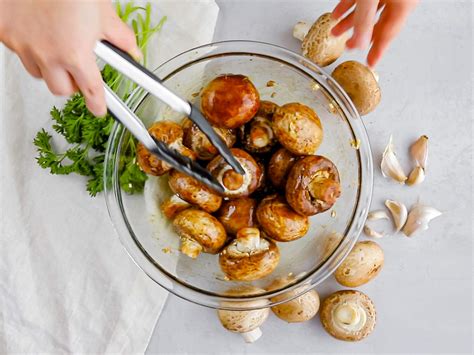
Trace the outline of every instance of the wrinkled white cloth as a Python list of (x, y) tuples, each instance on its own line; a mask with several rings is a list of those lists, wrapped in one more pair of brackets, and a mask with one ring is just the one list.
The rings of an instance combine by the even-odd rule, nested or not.
[[(52, 176), (35, 163), (36, 150), (31, 141), (42, 126), (50, 129), (49, 111), (53, 105), (61, 105), (64, 100), (52, 97), (43, 83), (29, 77), (17, 57), (0, 45), (0, 77), (1, 81), (0, 106), (0, 318), (0, 353), (75, 352), (100, 353), (137, 353), (144, 352), (167, 295), (166, 291), (149, 279), (130, 259), (121, 245), (109, 219), (103, 197), (90, 198), (85, 190), (84, 178), (77, 176)], [(161, 33), (150, 46), (151, 68), (182, 51), (212, 41), (218, 10), (213, 0), (161, 0), (153, 3), (155, 16), (167, 15), (168, 19)]]

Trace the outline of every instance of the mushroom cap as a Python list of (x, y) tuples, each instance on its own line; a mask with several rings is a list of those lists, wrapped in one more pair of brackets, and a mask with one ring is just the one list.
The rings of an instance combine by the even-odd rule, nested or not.
[(285, 186), (287, 176), (291, 168), (297, 160), (296, 156), (285, 148), (280, 148), (273, 154), (269, 162), (268, 167), (268, 177), (274, 186), (280, 188), (284, 188)]
[(346, 34), (337, 37), (332, 35), (331, 31), (338, 21), (333, 19), (331, 13), (322, 14), (311, 27), (302, 42), (302, 54), (309, 59), (318, 65), (323, 67), (332, 63), (340, 57), (344, 51), (348, 37)]
[(257, 208), (256, 216), (260, 226), (269, 237), (280, 242), (289, 242), (303, 237), (307, 232), (309, 228), (309, 222), (308, 217), (297, 213), (287, 204), (283, 197), (276, 195), (272, 195), (263, 199)]
[(333, 71), (332, 76), (346, 92), (356, 107), (360, 115), (364, 115), (374, 110), (381, 100), (381, 93), (379, 85), (373, 71), (366, 66), (356, 61), (347, 61), (338, 65)]
[(357, 242), (347, 257), (335, 271), (335, 277), (338, 283), (347, 287), (358, 287), (368, 282), (377, 276), (380, 272), (384, 263), (384, 254), (382, 248), (376, 243), (372, 241), (365, 241), (361, 242)]
[[(189, 119), (185, 119), (183, 123), (183, 144), (197, 154), (198, 159), (205, 160), (209, 160), (216, 156), (218, 153), (217, 149), (213, 146), (207, 137), (199, 128), (196, 124)], [(236, 135), (234, 130), (218, 127), (213, 127), (214, 131), (220, 136), (229, 148), (233, 146), (236, 141)]]
[(186, 209), (191, 207), (191, 205), (176, 195), (172, 195), (171, 197), (167, 199), (162, 203), (161, 202), (160, 208), (162, 212), (168, 219), (172, 219), (180, 212)]
[(270, 101), (262, 100), (260, 103), (259, 109), (257, 113), (257, 115), (261, 117), (265, 117), (271, 120), (276, 110), (278, 109), (279, 105)]
[(314, 154), (321, 143), (323, 138), (323, 129), (319, 118), (314, 110), (307, 106), (299, 103), (288, 103), (277, 109), (273, 116), (273, 130), (279, 142), (292, 153), (298, 155), (307, 155)]
[[(161, 141), (170, 147), (174, 148), (182, 154), (192, 159), (196, 159), (196, 154), (188, 148), (184, 147), (182, 143), (183, 133), (182, 127), (178, 124), (174, 122), (165, 120), (154, 123), (148, 130), (151, 135), (156, 139)], [(171, 170), (171, 166), (161, 160), (155, 155), (150, 153), (140, 141), (137, 146), (137, 160), (140, 167), (144, 172), (151, 175), (160, 176)]]
[(341, 193), (339, 173), (335, 165), (328, 159), (322, 156), (313, 155), (305, 157), (298, 160), (291, 169), (286, 182), (286, 199), (290, 206), (297, 212), (303, 215), (312, 215), (323, 212), (332, 207)]
[(217, 254), (224, 244), (227, 238), (225, 230), (221, 223), (213, 216), (206, 212), (198, 209), (191, 208), (182, 211), (177, 215), (173, 221), (173, 225), (178, 235), (182, 238), (192, 240), (200, 244), (205, 253)]
[(322, 302), (320, 310), (320, 319), (323, 326), (329, 334), (338, 339), (348, 341), (358, 341), (368, 336), (374, 329), (376, 322), (376, 312), (374, 304), (368, 296), (359, 291), (353, 290), (344, 290), (333, 293)]
[(222, 202), (220, 209), (216, 212), (216, 216), (225, 228), (228, 234), (235, 235), (240, 229), (248, 227), (254, 227), (256, 224), (256, 217), (255, 215), (257, 204), (256, 200), (246, 197), (242, 197)]
[(172, 170), (170, 173), (168, 182), (172, 191), (185, 201), (191, 204), (199, 207), (205, 211), (211, 213), (217, 211), (221, 205), (222, 197), (214, 192), (209, 188), (198, 181), (194, 178), (180, 172), (176, 170)]
[(278, 264), (280, 257), (279, 249), (273, 241), (261, 238), (258, 228), (244, 228), (237, 233), (237, 237), (219, 254), (219, 261), (221, 269), (230, 280), (245, 281), (252, 281), (260, 279), (270, 274), (275, 269)]
[(226, 74), (218, 77), (212, 80), (203, 90), (201, 96), (201, 106), (202, 112), (211, 123), (219, 127), (230, 128), (236, 128), (248, 122), (258, 111), (260, 102), (259, 93), (249, 78), (243, 75), (238, 75)]
[(257, 189), (261, 181), (263, 172), (260, 167), (251, 155), (241, 149), (235, 148), (230, 148), (231, 152), (241, 165), (246, 173), (243, 176), (234, 171), (230, 165), (220, 155), (215, 157), (207, 166), (207, 168), (212, 175), (223, 185), (225, 192), (222, 194), (227, 197), (239, 197), (248, 196)]

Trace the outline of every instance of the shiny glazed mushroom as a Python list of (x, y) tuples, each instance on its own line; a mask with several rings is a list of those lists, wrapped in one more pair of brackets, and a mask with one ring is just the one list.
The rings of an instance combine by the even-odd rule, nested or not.
[[(170, 147), (175, 149), (180, 153), (192, 159), (196, 159), (196, 154), (191, 150), (184, 146), (182, 141), (183, 137), (183, 131), (180, 125), (171, 121), (160, 121), (153, 124), (148, 130), (149, 132), (154, 138), (163, 142)], [(144, 172), (151, 175), (160, 176), (168, 172), (171, 168), (170, 166), (148, 151), (143, 144), (138, 143), (137, 148), (137, 160), (140, 167)]]
[(191, 207), (191, 205), (176, 195), (172, 195), (171, 197), (167, 199), (160, 205), (160, 209), (165, 216), (169, 219), (173, 219), (178, 213), (186, 209)]
[(273, 116), (273, 130), (279, 142), (292, 153), (298, 155), (306, 155), (315, 154), (323, 139), (323, 129), (319, 118), (314, 110), (307, 106), (299, 103), (290, 103), (284, 105), (276, 110)]
[(254, 199), (246, 197), (239, 198), (222, 202), (220, 209), (216, 212), (216, 216), (226, 230), (228, 234), (234, 235), (241, 229), (248, 227), (254, 227), (256, 224), (256, 218), (255, 214), (257, 203)]
[(260, 279), (270, 274), (275, 269), (278, 264), (280, 257), (279, 249), (274, 242), (261, 237), (259, 229), (255, 228), (245, 228), (238, 231), (236, 238), (219, 254), (219, 261), (221, 269), (226, 276), (231, 280), (240, 281), (251, 281)]
[(286, 202), (283, 197), (276, 195), (265, 197), (258, 206), (256, 214), (259, 225), (268, 237), (280, 242), (289, 242), (303, 237), (307, 232), (309, 228), (309, 222), (308, 217), (295, 212)]
[(217, 211), (221, 205), (222, 197), (192, 177), (175, 170), (172, 170), (169, 175), (168, 183), (172, 191), (185, 201), (191, 204), (199, 207), (205, 211), (211, 213)]
[(297, 156), (296, 156), (285, 148), (279, 148), (272, 156), (269, 162), (268, 167), (268, 177), (274, 186), (278, 188), (284, 188), (286, 183), (286, 179), (291, 168), (297, 160)]
[(221, 223), (215, 217), (204, 211), (191, 208), (183, 211), (176, 215), (173, 221), (173, 225), (177, 233), (181, 239), (181, 245), (180, 249), (182, 253), (192, 258), (196, 258), (202, 252), (213, 254), (217, 254), (224, 244), (227, 238), (225, 230)]
[(234, 156), (239, 162), (245, 171), (245, 175), (241, 175), (234, 171), (230, 165), (220, 156), (215, 157), (207, 166), (207, 168), (212, 175), (222, 184), (225, 190), (224, 192), (224, 196), (229, 197), (240, 197), (249, 195), (256, 190), (261, 182), (263, 172), (252, 156), (243, 150), (236, 148), (231, 148), (231, 151)]
[(341, 193), (339, 174), (335, 165), (327, 158), (320, 156), (307, 156), (297, 161), (291, 169), (286, 184), (286, 199), (290, 206), (298, 213), (309, 216), (325, 211), (332, 207)]
[(201, 96), (201, 108), (202, 112), (211, 124), (219, 127), (230, 128), (237, 128), (244, 124), (253, 118), (258, 111), (260, 102), (259, 93), (248, 77), (241, 75), (233, 75), (229, 74), (220, 76), (212, 80), (203, 90)]

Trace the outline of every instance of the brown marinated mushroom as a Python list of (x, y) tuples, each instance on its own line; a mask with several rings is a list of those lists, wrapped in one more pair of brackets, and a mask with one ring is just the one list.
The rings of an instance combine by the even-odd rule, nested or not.
[(356, 61), (347, 61), (340, 64), (336, 67), (331, 75), (346, 92), (351, 99), (358, 111), (360, 115), (364, 115), (374, 110), (381, 100), (381, 93), (377, 76), (370, 68)]
[(274, 242), (261, 237), (259, 229), (255, 228), (244, 228), (239, 230), (236, 237), (219, 255), (219, 261), (221, 269), (226, 276), (231, 280), (240, 281), (251, 281), (260, 279), (270, 274), (275, 269), (278, 264), (280, 257), (279, 249)]
[(261, 229), (265, 232), (268, 237), (280, 242), (289, 242), (303, 237), (307, 232), (309, 228), (309, 222), (308, 217), (295, 212), (286, 202), (283, 197), (277, 195), (273, 195), (265, 198), (261, 201), (257, 208), (256, 216)]
[(231, 148), (231, 152), (241, 165), (245, 172), (245, 174), (241, 175), (233, 170), (231, 166), (220, 156), (215, 157), (207, 166), (207, 168), (212, 175), (222, 184), (225, 190), (223, 194), (224, 196), (233, 198), (247, 196), (256, 190), (261, 182), (263, 172), (253, 157), (243, 150), (236, 148)]
[(286, 184), (286, 200), (293, 209), (300, 214), (309, 216), (326, 211), (334, 205), (341, 192), (339, 173), (335, 165), (328, 159), (321, 156), (307, 156), (297, 161), (290, 170)]
[(175, 170), (172, 170), (169, 175), (168, 183), (172, 191), (185, 201), (191, 204), (199, 207), (205, 211), (211, 213), (218, 210), (222, 201), (222, 197), (198, 181), (194, 178)]
[(273, 116), (273, 130), (279, 142), (292, 153), (298, 155), (308, 155), (315, 154), (323, 139), (323, 129), (319, 118), (314, 110), (307, 106), (299, 103), (290, 103), (284, 105), (276, 110)]
[(216, 216), (226, 230), (227, 234), (235, 235), (240, 230), (247, 227), (254, 227), (256, 224), (256, 219), (255, 214), (257, 203), (254, 199), (246, 197), (243, 197), (234, 199), (223, 202), (219, 210), (216, 212)]
[(160, 208), (162, 212), (168, 219), (172, 219), (180, 212), (186, 209), (191, 207), (191, 205), (176, 195), (172, 195), (172, 196), (164, 201), (160, 206)]
[[(165, 120), (154, 123), (148, 130), (151, 135), (156, 139), (161, 141), (170, 147), (175, 149), (180, 153), (192, 159), (196, 159), (196, 154), (191, 150), (184, 146), (182, 142), (183, 136), (183, 131), (181, 126), (174, 122)], [(146, 174), (161, 176), (168, 172), (172, 168), (168, 164), (161, 160), (155, 155), (150, 153), (143, 144), (138, 143), (137, 148), (137, 160), (140, 167)]]
[(286, 179), (291, 168), (297, 160), (297, 156), (296, 156), (285, 148), (279, 148), (272, 156), (269, 162), (268, 167), (268, 177), (274, 186), (278, 188), (285, 188)]
[(182, 253), (192, 258), (196, 258), (202, 252), (213, 254), (217, 254), (224, 244), (227, 237), (225, 230), (221, 223), (213, 216), (206, 212), (201, 210), (190, 208), (183, 211), (176, 215), (173, 221), (173, 225), (177, 233), (181, 239), (181, 245), (180, 249)]
[[(213, 146), (205, 134), (200, 130), (198, 126), (189, 119), (185, 119), (183, 123), (183, 130), (184, 134), (183, 139), (183, 144), (197, 154), (198, 159), (205, 160), (209, 160), (216, 156), (218, 153), (217, 149)], [(233, 146), (236, 141), (236, 135), (234, 130), (225, 128), (213, 127), (215, 131), (223, 140), (229, 148)]]
[(374, 304), (368, 296), (359, 291), (353, 290), (343, 290), (334, 293), (329, 296), (322, 302), (320, 310), (320, 320), (325, 330), (331, 335), (339, 340), (350, 341), (358, 341), (363, 339), (369, 335), (374, 329), (376, 322), (376, 312)]
[(230, 74), (220, 76), (211, 81), (203, 90), (201, 96), (201, 106), (202, 112), (211, 124), (219, 127), (230, 128), (237, 128), (249, 121), (254, 117), (258, 110), (260, 102), (259, 93), (248, 77), (241, 75), (235, 75)]

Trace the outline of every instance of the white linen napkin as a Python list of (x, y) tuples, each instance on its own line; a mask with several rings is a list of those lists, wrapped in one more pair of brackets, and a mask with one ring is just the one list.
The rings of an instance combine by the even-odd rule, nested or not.
[[(42, 82), (30, 78), (21, 65), (17, 57), (0, 45), (0, 236), (0, 353), (74, 352), (101, 353), (113, 352), (130, 353), (144, 352), (167, 295), (166, 291), (151, 281), (130, 259), (121, 245), (109, 219), (102, 195), (92, 199), (85, 190), (84, 179), (78, 176), (52, 176), (37, 165), (34, 158), (36, 154), (32, 141), (37, 131), (44, 126), (50, 128), (49, 111), (53, 105), (61, 105), (65, 100), (52, 97)], [(156, 18), (166, 15), (168, 19), (162, 31), (150, 47), (151, 60), (148, 64), (151, 68), (184, 50), (212, 41), (218, 10), (213, 0), (161, 0), (153, 3)]]

